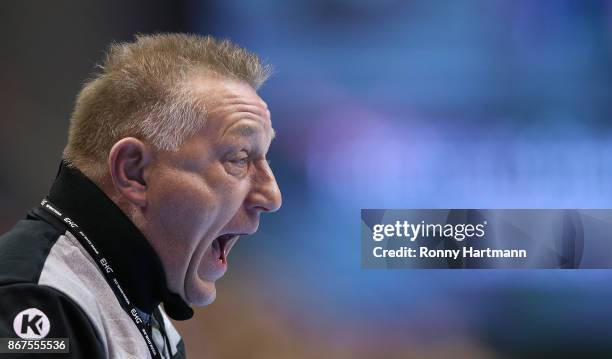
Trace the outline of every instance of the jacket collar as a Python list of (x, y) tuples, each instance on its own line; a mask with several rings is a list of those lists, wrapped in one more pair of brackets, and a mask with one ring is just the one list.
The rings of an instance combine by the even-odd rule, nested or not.
[(177, 320), (185, 320), (192, 317), (193, 311), (180, 296), (168, 290), (163, 267), (157, 254), (144, 236), (123, 212), (94, 183), (78, 170), (69, 167), (62, 161), (61, 165), (48, 197), (49, 201), (67, 214), (79, 224), (87, 235), (110, 262), (125, 292), (135, 306), (147, 313), (151, 313), (163, 301), (165, 311), (170, 317)]

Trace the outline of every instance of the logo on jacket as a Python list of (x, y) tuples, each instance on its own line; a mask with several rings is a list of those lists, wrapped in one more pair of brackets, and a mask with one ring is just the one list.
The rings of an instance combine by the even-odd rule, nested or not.
[(36, 308), (30, 308), (18, 313), (13, 322), (13, 328), (15, 332), (20, 338), (27, 339), (38, 339), (46, 337), (50, 329), (50, 322), (47, 316), (40, 310)]

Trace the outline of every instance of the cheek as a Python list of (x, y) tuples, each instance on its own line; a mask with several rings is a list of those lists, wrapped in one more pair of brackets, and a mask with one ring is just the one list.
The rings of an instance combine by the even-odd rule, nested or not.
[(219, 183), (213, 190), (217, 198), (219, 198), (219, 215), (224, 218), (225, 224), (235, 219), (242, 212), (248, 192), (249, 187), (248, 184), (249, 183), (248, 179), (242, 179), (231, 177), (226, 180)]
[(150, 184), (148, 199), (149, 223), (154, 224), (159, 234), (163, 234), (166, 239), (173, 242), (190, 242), (199, 236), (203, 235), (202, 231), (210, 227), (216, 211), (214, 200), (210, 190), (203, 180), (191, 174), (172, 171)]

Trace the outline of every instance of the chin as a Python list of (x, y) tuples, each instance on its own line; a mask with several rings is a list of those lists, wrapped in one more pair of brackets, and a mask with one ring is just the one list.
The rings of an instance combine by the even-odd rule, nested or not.
[(185, 301), (191, 305), (201, 307), (206, 306), (210, 304), (215, 301), (216, 295), (216, 290), (214, 282), (201, 282), (194, 285), (190, 288), (186, 288), (185, 295), (186, 296)]

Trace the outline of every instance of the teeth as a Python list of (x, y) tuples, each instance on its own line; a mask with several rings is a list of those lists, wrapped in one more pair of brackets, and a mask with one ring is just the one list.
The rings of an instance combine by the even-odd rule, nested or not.
[(236, 241), (239, 235), (228, 233), (230, 234), (225, 234), (218, 237), (213, 241), (213, 248), (219, 251), (220, 254), (218, 260), (221, 260), (224, 264), (227, 263), (227, 255), (229, 251)]
[(221, 235), (217, 240), (218, 244), (219, 242), (219, 247), (220, 255), (219, 260), (221, 260), (225, 265), (227, 262), (227, 246), (226, 248), (227, 242), (232, 236), (231, 234)]

